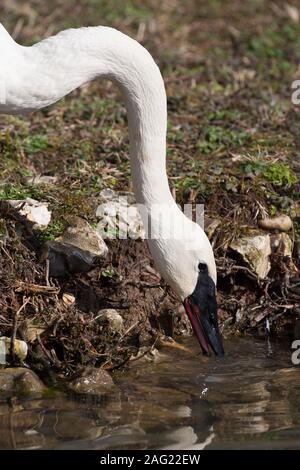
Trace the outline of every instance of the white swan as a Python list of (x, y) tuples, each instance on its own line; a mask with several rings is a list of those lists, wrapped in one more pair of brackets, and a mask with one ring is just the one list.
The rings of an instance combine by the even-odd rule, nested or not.
[[(134, 40), (114, 29), (106, 27), (92, 27), (67, 30), (29, 47), (19, 46), (0, 23), (0, 113), (15, 114), (25, 114), (52, 104), (83, 84), (99, 77), (104, 77), (113, 81), (120, 89), (124, 98), (128, 115), (131, 165), (134, 189), (137, 202), (143, 205), (142, 218), (151, 228), (152, 238), (148, 239), (148, 244), (156, 266), (166, 281), (177, 292), (184, 304), (185, 308), (204, 353), (209, 353), (211, 347), (218, 356), (224, 354), (218, 328), (216, 300), (215, 296), (216, 270), (212, 248), (203, 230), (184, 215), (175, 203), (170, 192), (166, 171), (166, 134), (167, 116), (166, 95), (163, 80), (158, 68), (148, 51)], [(170, 237), (166, 226), (171, 219), (175, 229), (184, 230), (180, 236)], [(161, 211), (159, 215), (153, 208), (158, 206)]]

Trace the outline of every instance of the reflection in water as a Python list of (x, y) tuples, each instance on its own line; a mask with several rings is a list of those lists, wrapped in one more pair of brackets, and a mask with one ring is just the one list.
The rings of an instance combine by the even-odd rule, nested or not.
[(250, 338), (230, 340), (226, 345), (226, 358), (204, 358), (198, 355), (197, 346), (192, 339), (187, 341), (189, 348), (195, 348), (195, 357), (181, 351), (168, 353), (159, 364), (136, 363), (130, 371), (118, 372), (114, 377), (120, 388), (120, 394), (100, 403), (80, 403), (62, 396), (54, 398), (18, 401), (0, 402), (0, 449), (21, 448), (120, 449), (186, 449), (201, 450), (205, 448), (300, 448), (300, 370), (291, 365), (290, 352), (287, 345), (272, 345), (272, 354), (264, 342)]

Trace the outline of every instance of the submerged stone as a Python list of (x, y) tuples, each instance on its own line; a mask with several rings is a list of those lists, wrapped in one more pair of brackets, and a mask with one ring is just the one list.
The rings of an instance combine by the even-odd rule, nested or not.
[(31, 395), (40, 394), (45, 391), (46, 388), (34, 372), (28, 369), (19, 367), (17, 368), (6, 368), (0, 369), (0, 393), (11, 396), (12, 395), (17, 395), (26, 396)]
[(109, 373), (103, 369), (91, 367), (86, 367), (79, 377), (76, 378), (69, 383), (69, 389), (73, 392), (77, 394), (86, 395), (105, 395), (116, 390), (117, 388), (114, 383)]

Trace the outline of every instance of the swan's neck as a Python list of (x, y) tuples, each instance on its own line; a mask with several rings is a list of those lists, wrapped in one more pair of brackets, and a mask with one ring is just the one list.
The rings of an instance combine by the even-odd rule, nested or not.
[(5, 43), (5, 45), (10, 44), (16, 44), (13, 39), (10, 35), (6, 30), (2, 24), (0, 22), (0, 42)]
[(137, 201), (147, 206), (158, 203), (174, 204), (169, 188), (166, 172), (166, 132), (167, 116), (166, 95), (163, 80), (158, 68), (150, 55), (140, 44), (114, 29), (103, 27), (97, 27), (65, 31), (52, 38), (43, 41), (29, 48), (17, 46), (22, 57), (23, 67), (19, 67), (22, 75), (22, 89), (24, 93), (22, 104), (19, 95), (17, 106), (23, 106), (23, 110), (33, 110), (49, 105), (84, 83), (101, 76), (111, 79), (121, 90), (125, 100), (129, 124), (130, 149), (133, 183)]

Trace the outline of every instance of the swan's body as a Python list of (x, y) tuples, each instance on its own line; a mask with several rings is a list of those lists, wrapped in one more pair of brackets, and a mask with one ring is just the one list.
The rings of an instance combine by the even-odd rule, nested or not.
[[(159, 70), (151, 56), (140, 44), (118, 31), (105, 27), (82, 28), (64, 31), (31, 47), (17, 45), (0, 23), (0, 113), (23, 114), (48, 106), (83, 84), (99, 77), (104, 77), (113, 81), (121, 90), (125, 101), (129, 124), (130, 150), (133, 184), (137, 202), (143, 205), (142, 217), (145, 223), (151, 224), (151, 230), (157, 236), (148, 240), (149, 247), (157, 267), (164, 278), (178, 294), (183, 301), (194, 293), (197, 284), (199, 288), (199, 263), (208, 267), (204, 278), (209, 278), (209, 295), (213, 294), (210, 282), (216, 285), (216, 270), (212, 248), (203, 230), (184, 215), (176, 204), (170, 192), (166, 171), (166, 140), (167, 112), (166, 95), (163, 80)], [(176, 238), (164, 237), (164, 220), (170, 220), (170, 214), (175, 226), (185, 228), (184, 235)], [(157, 205), (163, 210), (159, 217), (152, 208)]]

